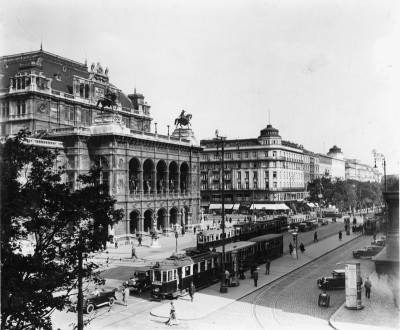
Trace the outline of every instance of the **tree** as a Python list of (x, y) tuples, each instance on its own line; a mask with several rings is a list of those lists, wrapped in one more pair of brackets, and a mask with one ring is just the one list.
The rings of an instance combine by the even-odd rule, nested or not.
[[(71, 303), (72, 288), (83, 278), (90, 278), (98, 267), (94, 262), (88, 262), (83, 266), (83, 257), (91, 253), (101, 250), (107, 238), (108, 225), (118, 222), (123, 216), (123, 210), (114, 210), (115, 200), (108, 193), (107, 187), (95, 184), (100, 169), (92, 169), (89, 174), (80, 176), (78, 180), (84, 188), (72, 192), (69, 185), (62, 182), (63, 168), (55, 168), (58, 152), (28, 144), (26, 138), (30, 134), (22, 130), (14, 138), (8, 139), (0, 147), (1, 165), (1, 245), (2, 285), (1, 292), (2, 314), (1, 329), (52, 329), (50, 315), (55, 309), (62, 310), (69, 307)], [(33, 254), (21, 254), (20, 241), (33, 238), (36, 244)]]

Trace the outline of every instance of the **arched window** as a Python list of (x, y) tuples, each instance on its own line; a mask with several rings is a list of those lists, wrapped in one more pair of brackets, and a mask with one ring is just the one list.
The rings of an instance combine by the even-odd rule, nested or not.
[(84, 97), (84, 85), (82, 82), (80, 85), (80, 97)]
[(89, 86), (87, 83), (85, 86), (85, 98), (89, 98)]

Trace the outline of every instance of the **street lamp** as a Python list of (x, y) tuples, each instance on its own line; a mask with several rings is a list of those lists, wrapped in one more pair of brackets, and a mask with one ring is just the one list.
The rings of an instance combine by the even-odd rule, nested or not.
[(169, 132), (170, 125), (167, 125), (168, 131), (168, 137), (170, 134), (170, 130)]
[(386, 171), (386, 163), (385, 156), (383, 154), (375, 152), (377, 151), (375, 150), (373, 150), (373, 152), (375, 163), (374, 168), (377, 169), (376, 161), (378, 160), (382, 160), (382, 164), (384, 171), (384, 186), (385, 192), (387, 192), (387, 188)]
[(292, 233), (293, 237), (293, 242), (295, 246), (294, 254), (293, 258), (297, 258), (296, 259), (298, 258), (297, 247), (297, 243), (298, 233), (296, 232), (294, 232)]
[(218, 130), (216, 130), (215, 133), (216, 136), (215, 141), (216, 139), (218, 143), (217, 146), (217, 156), (219, 156), (218, 147), (219, 142), (221, 145), (221, 161), (222, 183), (222, 189), (221, 193), (222, 201), (222, 223), (221, 221), (222, 227), (222, 252), (221, 273), (221, 283), (220, 292), (223, 293), (227, 293), (228, 289), (225, 283), (224, 277), (225, 269), (225, 209), (224, 205), (225, 201), (225, 189), (224, 184), (225, 186), (224, 171), (224, 142), (226, 138), (226, 137), (219, 136)]

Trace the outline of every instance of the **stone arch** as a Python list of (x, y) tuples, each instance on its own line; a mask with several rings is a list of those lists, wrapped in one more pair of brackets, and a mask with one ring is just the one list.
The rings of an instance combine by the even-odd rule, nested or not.
[(152, 182), (153, 184), (154, 178), (154, 164), (153, 160), (149, 159), (146, 159), (143, 164), (143, 189), (145, 193), (150, 193), (154, 188)]
[(144, 218), (143, 222), (144, 230), (145, 232), (149, 232), (153, 227), (153, 210), (149, 209), (144, 212)]
[(171, 161), (169, 165), (169, 184), (170, 192), (174, 192), (178, 190), (179, 189), (178, 185), (179, 175), (179, 168), (177, 162), (173, 161)]
[(169, 212), (170, 218), (170, 227), (171, 225), (173, 229), (175, 224), (179, 224), (178, 217), (178, 213), (179, 213), (177, 208), (176, 207), (172, 207), (174, 208), (171, 208)]
[(140, 176), (140, 163), (139, 159), (135, 158), (131, 158), (129, 162), (129, 191), (131, 194), (138, 193), (140, 190), (140, 184), (139, 180)]
[(132, 234), (133, 234), (139, 231), (139, 227), (140, 215), (139, 211), (135, 210), (130, 213), (130, 218), (129, 233)]
[(165, 223), (165, 218), (167, 213), (165, 209), (164, 208), (160, 208), (157, 212), (157, 219), (156, 224), (157, 222), (157, 229), (159, 230), (163, 230), (166, 222)]
[(185, 162), (183, 162), (180, 167), (180, 189), (182, 192), (188, 190), (189, 188), (189, 165)]
[(159, 160), (156, 167), (156, 173), (157, 191), (160, 192), (164, 192), (167, 186), (166, 187), (167, 175), (167, 165), (165, 161), (163, 160)]

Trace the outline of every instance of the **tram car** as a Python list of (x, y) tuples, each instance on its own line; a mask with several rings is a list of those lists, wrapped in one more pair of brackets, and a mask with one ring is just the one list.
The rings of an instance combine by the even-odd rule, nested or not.
[(365, 235), (372, 235), (380, 231), (380, 220), (375, 218), (370, 218), (366, 220), (364, 220)]
[(283, 234), (268, 234), (249, 239), (249, 242), (253, 242), (256, 243), (256, 247), (254, 257), (254, 261), (259, 264), (261, 263), (265, 263), (267, 259), (273, 259), (279, 257), (283, 254)]
[(206, 252), (188, 251), (187, 254), (175, 254), (170, 257), (159, 262), (150, 270), (151, 290), (151, 296), (153, 300), (162, 300), (166, 298), (175, 298), (187, 292), (192, 281), (197, 289), (198, 288), (211, 285), (219, 280), (219, 263), (220, 254), (215, 252), (208, 251)]
[[(222, 229), (213, 229), (211, 230), (204, 230), (197, 234), (197, 250), (208, 250), (218, 246), (222, 245)], [(225, 228), (225, 244), (233, 242), (236, 240), (236, 228)]]
[[(232, 274), (235, 268), (234, 258), (232, 257), (233, 253), (237, 253), (238, 257), (237, 259), (240, 265), (246, 270), (250, 269), (254, 262), (254, 256), (256, 253), (256, 242), (241, 241), (236, 242), (225, 245), (225, 257), (224, 262), (225, 268)], [(220, 247), (216, 248), (216, 252), (221, 253), (221, 261), (222, 259), (222, 255), (223, 249), (221, 245)]]
[(267, 234), (276, 234), (288, 229), (288, 218), (284, 216), (278, 217), (273, 219), (265, 220), (259, 220), (255, 222), (246, 223), (242, 222), (234, 225), (237, 239), (240, 240), (245, 241), (255, 237)]

